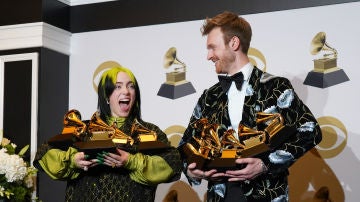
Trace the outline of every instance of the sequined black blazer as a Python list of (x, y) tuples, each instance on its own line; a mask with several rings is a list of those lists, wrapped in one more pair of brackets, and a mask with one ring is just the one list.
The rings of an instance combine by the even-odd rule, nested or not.
[[(256, 199), (261, 199), (265, 201), (270, 201), (274, 199), (288, 199), (288, 182), (287, 184), (288, 169), (293, 163), (321, 141), (322, 136), (320, 128), (314, 116), (308, 108), (297, 95), (289, 80), (285, 78), (273, 76), (255, 67), (254, 68), (248, 82), (249, 84), (246, 90), (241, 124), (251, 128), (256, 127), (256, 112), (279, 113), (284, 117), (286, 125), (290, 127), (296, 128), (296, 132), (282, 144), (274, 149), (257, 156), (262, 159), (265, 164), (268, 168), (268, 172), (259, 176), (251, 181), (245, 181), (242, 186), (248, 201), (253, 201)], [(227, 128), (231, 126), (228, 110), (228, 100), (219, 83), (216, 84), (204, 91), (199, 99), (191, 117), (187, 128), (180, 143), (179, 148), (189, 141), (191, 136), (196, 133), (193, 123), (200, 118), (207, 118), (210, 123), (222, 124)], [(214, 184), (209, 181), (208, 185), (209, 191), (215, 190), (210, 187)], [(211, 197), (213, 193), (208, 193), (208, 201), (214, 201)]]

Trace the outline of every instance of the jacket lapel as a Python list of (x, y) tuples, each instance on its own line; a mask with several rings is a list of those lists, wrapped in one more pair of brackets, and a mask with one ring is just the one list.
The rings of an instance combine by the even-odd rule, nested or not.
[(258, 99), (259, 95), (260, 85), (260, 79), (263, 73), (263, 71), (262, 71), (256, 67), (254, 67), (254, 68), (248, 82), (249, 82), (249, 84), (245, 98), (244, 102), (242, 118), (241, 124), (242, 124), (251, 128), (256, 126), (255, 118), (256, 114), (256, 103)]

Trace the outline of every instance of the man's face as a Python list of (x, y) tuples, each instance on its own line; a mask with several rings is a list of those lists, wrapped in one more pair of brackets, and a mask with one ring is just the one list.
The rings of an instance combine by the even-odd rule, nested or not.
[(113, 117), (128, 117), (129, 113), (131, 110), (135, 102), (135, 88), (134, 84), (130, 79), (130, 78), (127, 74), (123, 72), (119, 72), (117, 75), (117, 80), (115, 86), (115, 88), (113, 92), (109, 98), (109, 101), (111, 113)]
[(210, 60), (215, 63), (216, 73), (218, 74), (222, 73), (227, 74), (231, 68), (235, 61), (235, 55), (233, 51), (229, 46), (229, 43), (225, 44), (222, 31), (221, 31), (220, 27), (215, 27), (207, 36), (207, 51), (208, 49), (207, 59)]

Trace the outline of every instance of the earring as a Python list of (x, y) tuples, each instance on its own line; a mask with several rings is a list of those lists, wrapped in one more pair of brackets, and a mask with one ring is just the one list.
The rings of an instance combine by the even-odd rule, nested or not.
[(106, 100), (107, 104), (109, 104), (109, 100), (107, 98)]

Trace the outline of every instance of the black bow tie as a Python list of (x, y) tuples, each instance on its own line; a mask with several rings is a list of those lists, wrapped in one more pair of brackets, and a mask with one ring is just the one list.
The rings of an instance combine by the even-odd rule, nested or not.
[(232, 81), (234, 81), (238, 90), (242, 90), (241, 89), (243, 82), (243, 76), (242, 72), (238, 72), (232, 76), (224, 76), (220, 75), (218, 76), (220, 83), (221, 86), (224, 92), (226, 93), (229, 89), (231, 85)]

